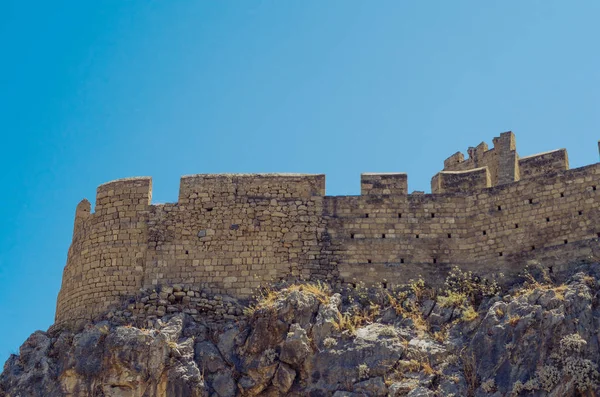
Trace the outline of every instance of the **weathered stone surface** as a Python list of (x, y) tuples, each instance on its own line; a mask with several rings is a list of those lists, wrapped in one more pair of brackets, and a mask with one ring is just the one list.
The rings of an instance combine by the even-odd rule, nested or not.
[[(595, 395), (600, 393), (600, 344), (596, 331), (600, 326), (600, 264), (577, 266), (567, 280), (529, 282), (497, 296), (481, 296), (477, 314), (465, 319), (459, 303), (453, 309), (458, 314), (445, 323), (430, 323), (421, 307), (430, 299), (423, 291), (400, 293), (405, 301), (392, 305), (387, 291), (372, 291), (366, 298), (360, 290), (341, 290), (342, 294), (308, 292), (295, 286), (275, 292), (240, 321), (206, 316), (198, 318), (180, 313), (152, 320), (150, 329), (118, 325), (108, 321), (89, 323), (81, 329), (54, 326), (47, 332), (36, 331), (23, 345), (18, 355), (11, 356), (0, 375), (0, 397), (33, 396), (130, 396), (134, 397), (233, 396), (477, 396), (512, 397), (517, 395), (558, 396)], [(113, 313), (127, 310), (132, 304), (124, 301), (123, 307)], [(439, 295), (435, 307), (443, 305)]]

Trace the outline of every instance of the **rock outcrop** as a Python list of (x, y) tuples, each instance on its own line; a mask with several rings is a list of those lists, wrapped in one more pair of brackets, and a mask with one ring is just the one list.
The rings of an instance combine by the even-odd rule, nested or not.
[(122, 396), (139, 397), (162, 396), (336, 396), (556, 396), (597, 395), (600, 391), (599, 293), (600, 265), (578, 269), (563, 280), (551, 280), (547, 274), (539, 277), (528, 276), (525, 282), (502, 292), (470, 274), (456, 272), (444, 291), (428, 289), (418, 281), (401, 291), (354, 289), (334, 292), (327, 286), (319, 284), (301, 284), (267, 292), (242, 315), (218, 320), (182, 312), (166, 313), (143, 326), (108, 320), (92, 322), (82, 327), (53, 326), (46, 332), (36, 331), (6, 363), (0, 378), (0, 396)]

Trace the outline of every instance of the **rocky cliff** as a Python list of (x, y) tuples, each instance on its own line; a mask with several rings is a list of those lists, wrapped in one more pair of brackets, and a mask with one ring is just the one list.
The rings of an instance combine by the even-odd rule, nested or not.
[[(337, 396), (559, 396), (596, 395), (600, 393), (599, 302), (600, 265), (579, 265), (568, 274), (559, 276), (532, 270), (509, 288), (455, 269), (442, 289), (431, 289), (420, 279), (399, 290), (369, 290), (359, 285), (349, 290), (321, 284), (295, 284), (266, 290), (241, 313), (232, 304), (222, 317), (155, 309), (142, 297), (143, 304), (125, 302), (122, 310), (86, 324), (51, 327), (47, 332), (37, 331), (26, 340), (18, 354), (9, 358), (0, 377), (0, 396), (136, 396)], [(126, 311), (135, 307), (153, 311), (155, 320), (146, 322)]]

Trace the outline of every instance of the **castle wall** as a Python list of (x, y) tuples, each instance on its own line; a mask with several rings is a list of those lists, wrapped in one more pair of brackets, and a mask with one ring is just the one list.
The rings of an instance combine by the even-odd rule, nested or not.
[(475, 191), (490, 187), (491, 187), (491, 180), (489, 171), (487, 167), (483, 167), (462, 171), (442, 171), (432, 178), (432, 183), (431, 185), (432, 193), (456, 193), (468, 191)]
[(120, 297), (127, 294), (134, 293), (143, 285), (143, 262), (146, 248), (147, 234), (148, 211), (151, 198), (151, 178), (132, 178), (109, 182), (98, 187), (94, 214), (89, 214), (89, 202), (83, 201), (77, 208), (73, 239), (63, 274), (62, 286), (57, 301), (56, 321), (62, 321), (68, 319), (87, 319), (111, 306), (120, 302)]
[(363, 173), (361, 176), (361, 195), (404, 195), (408, 193), (407, 173)]
[(571, 250), (571, 243), (595, 240), (600, 232), (600, 212), (598, 196), (600, 187), (600, 163), (586, 167), (544, 175), (513, 183), (482, 190), (475, 194), (459, 193), (381, 197), (358, 196), (350, 197), (326, 197), (324, 211), (328, 231), (331, 235), (333, 255), (338, 260), (340, 279), (351, 284), (361, 280), (369, 284), (389, 284), (403, 283), (421, 274), (430, 281), (443, 279), (447, 270), (455, 264), (484, 274), (492, 272), (511, 274), (522, 270), (527, 261), (540, 257), (542, 251), (557, 246), (565, 262), (582, 259), (582, 252)]
[(435, 284), (443, 281), (449, 269), (454, 265), (486, 275), (519, 273), (528, 263), (538, 261), (558, 272), (572, 262), (599, 259), (600, 215), (600, 163), (569, 170), (566, 151), (560, 150), (519, 159), (514, 146), (514, 134), (506, 133), (494, 139), (494, 149), (488, 150), (485, 144), (470, 149), (468, 161), (459, 152), (445, 161), (445, 169), (432, 179), (432, 194), (407, 194), (407, 174), (362, 174), (360, 196), (325, 196), (325, 176), (319, 175), (285, 174), (236, 174), (194, 175), (181, 177), (178, 203), (151, 205), (152, 185), (150, 178), (132, 178), (110, 182), (98, 187), (94, 214), (90, 212), (90, 203), (84, 199), (76, 208), (73, 236), (57, 304), (56, 321), (92, 318), (119, 304), (122, 298), (135, 295), (139, 290), (177, 284), (192, 285), (210, 292), (248, 298), (261, 284), (284, 279), (325, 279), (348, 284), (364, 283), (389, 288), (421, 276)]
[(520, 158), (519, 159), (520, 178), (524, 179), (549, 173), (567, 170), (569, 169), (568, 157), (565, 149), (561, 149)]
[[(519, 180), (519, 167), (515, 136), (512, 132), (505, 132), (494, 138), (493, 141), (494, 147), (488, 150), (488, 145), (484, 142), (480, 143), (477, 147), (470, 147), (468, 150), (469, 157), (466, 161), (463, 154), (458, 152), (448, 158), (444, 162), (444, 167), (443, 171), (466, 171), (485, 167), (489, 170), (491, 186), (495, 186), (514, 182)], [(432, 193), (435, 185), (432, 180)], [(471, 189), (468, 191), (474, 191), (477, 189)], [(435, 187), (437, 190), (437, 183)]]
[(153, 206), (150, 213), (148, 251), (146, 258), (144, 283), (146, 287), (159, 284), (185, 284), (194, 283), (218, 293), (227, 293), (247, 298), (259, 285), (267, 281), (275, 281), (289, 277), (309, 277), (311, 273), (318, 272), (319, 238), (324, 229), (321, 216), (324, 187), (324, 175), (195, 175), (182, 178), (178, 203)]

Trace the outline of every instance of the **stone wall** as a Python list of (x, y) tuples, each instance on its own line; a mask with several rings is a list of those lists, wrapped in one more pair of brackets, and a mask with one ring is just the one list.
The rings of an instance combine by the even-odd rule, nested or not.
[(194, 284), (212, 292), (247, 297), (261, 284), (286, 278), (327, 277), (325, 266), (319, 266), (320, 240), (325, 227), (321, 214), (325, 180), (323, 175), (264, 174), (260, 175), (195, 175), (182, 177), (178, 204), (149, 205), (152, 181), (148, 178), (128, 179), (107, 183), (98, 188), (95, 214), (77, 210), (73, 243), (70, 249), (57, 306), (56, 321), (93, 316), (118, 302), (121, 297), (133, 294), (140, 289), (159, 285)]
[(324, 279), (351, 285), (361, 281), (386, 287), (406, 282), (421, 275), (433, 283), (441, 282), (451, 267), (457, 265), (483, 274), (520, 272), (528, 262), (539, 260), (551, 267), (598, 258), (598, 238), (600, 234), (600, 164), (569, 170), (566, 151), (562, 150), (519, 159), (513, 133), (505, 133), (494, 139), (494, 149), (488, 150), (485, 144), (470, 149), (468, 161), (459, 153), (446, 160), (444, 170), (432, 179), (432, 194), (407, 194), (407, 174), (362, 174), (360, 196), (325, 196), (325, 177), (321, 175), (275, 174), (233, 175), (195, 175), (182, 177), (178, 203), (151, 205), (151, 178), (135, 178), (115, 181), (99, 186), (94, 213), (86, 199), (77, 206), (73, 237), (57, 305), (56, 321), (93, 318), (143, 289), (159, 289), (163, 286), (182, 284), (193, 286), (211, 294), (225, 294), (241, 298), (249, 297), (260, 285), (279, 280)]

